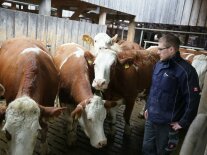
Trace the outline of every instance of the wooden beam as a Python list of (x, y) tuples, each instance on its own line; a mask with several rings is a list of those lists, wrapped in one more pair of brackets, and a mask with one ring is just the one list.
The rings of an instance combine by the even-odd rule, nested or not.
[(50, 16), (51, 14), (51, 0), (42, 0), (39, 6), (39, 14), (44, 15)]
[(83, 4), (74, 12), (74, 14), (69, 18), (72, 20), (77, 20), (79, 16), (82, 12), (84, 12), (87, 7), (87, 5)]
[(101, 8), (101, 10), (99, 18), (99, 24), (101, 25), (105, 25), (106, 21), (106, 17), (107, 13), (106, 10), (107, 9)]
[[(133, 19), (132, 21), (130, 21), (128, 28), (127, 41), (129, 41), (134, 42), (135, 32), (135, 27), (136, 25)], [(134, 19), (135, 19), (135, 18), (134, 17)]]

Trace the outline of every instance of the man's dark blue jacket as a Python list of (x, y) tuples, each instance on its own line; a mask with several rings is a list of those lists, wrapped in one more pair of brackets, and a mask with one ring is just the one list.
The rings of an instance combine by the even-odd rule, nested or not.
[(198, 76), (195, 69), (186, 61), (180, 57), (180, 53), (178, 51), (173, 58), (165, 61), (160, 61), (156, 63), (153, 74), (152, 79), (152, 83), (147, 103), (148, 119), (153, 122), (159, 124), (167, 124), (173, 122), (179, 122), (179, 125), (184, 128), (188, 127), (195, 117), (196, 116), (200, 98), (200, 92)]

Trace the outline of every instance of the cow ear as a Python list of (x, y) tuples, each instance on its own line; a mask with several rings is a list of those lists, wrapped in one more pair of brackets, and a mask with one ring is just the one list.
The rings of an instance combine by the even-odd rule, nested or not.
[(132, 65), (133, 65), (134, 62), (134, 58), (132, 57), (127, 57), (129, 58), (119, 59), (118, 58), (119, 63), (126, 69), (130, 67)]
[(104, 107), (108, 110), (111, 108), (116, 106), (117, 104), (118, 103), (114, 101), (104, 100)]
[(87, 104), (89, 104), (90, 100), (90, 98), (88, 99), (86, 99), (80, 102), (76, 107), (71, 113), (71, 117), (72, 117), (76, 120), (81, 117), (81, 115)]
[(82, 40), (88, 44), (94, 46), (94, 41), (92, 37), (88, 35), (86, 35), (86, 34), (82, 36)]
[(76, 108), (71, 112), (71, 117), (72, 117), (76, 120), (81, 117), (82, 111), (83, 113), (84, 107), (80, 104), (78, 104)]
[(3, 96), (5, 92), (5, 89), (3, 85), (1, 83), (0, 86), (0, 96)]
[(93, 64), (95, 58), (93, 54), (88, 51), (85, 51), (84, 56), (87, 61), (88, 64), (91, 65)]
[(50, 117), (58, 117), (61, 113), (63, 111), (67, 109), (67, 107), (47, 107), (39, 105), (39, 106), (41, 113), (42, 116), (45, 117), (49, 118)]

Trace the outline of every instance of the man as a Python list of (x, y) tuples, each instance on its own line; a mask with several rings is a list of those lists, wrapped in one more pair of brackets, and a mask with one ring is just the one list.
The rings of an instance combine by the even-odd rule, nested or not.
[(177, 37), (171, 34), (167, 34), (159, 39), (158, 49), (158, 53), (160, 56), (160, 61), (157, 62), (155, 66), (152, 78), (152, 83), (147, 103), (145, 114), (146, 121), (145, 125), (145, 129), (143, 145), (143, 155), (166, 155), (171, 153), (175, 148), (178, 142), (178, 136), (177, 134), (180, 129), (184, 129), (188, 128), (191, 123), (196, 115), (199, 103), (200, 97), (200, 90), (199, 85), (198, 76), (194, 68), (190, 64), (180, 57), (179, 49), (180, 41)]

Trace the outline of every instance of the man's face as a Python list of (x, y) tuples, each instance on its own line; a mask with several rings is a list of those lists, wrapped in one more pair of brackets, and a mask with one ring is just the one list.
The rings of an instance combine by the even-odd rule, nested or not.
[(174, 55), (176, 51), (175, 50), (172, 46), (165, 46), (164, 42), (159, 42), (158, 47), (158, 52), (157, 53), (159, 54), (160, 58), (161, 62), (162, 61), (166, 60), (170, 58)]

